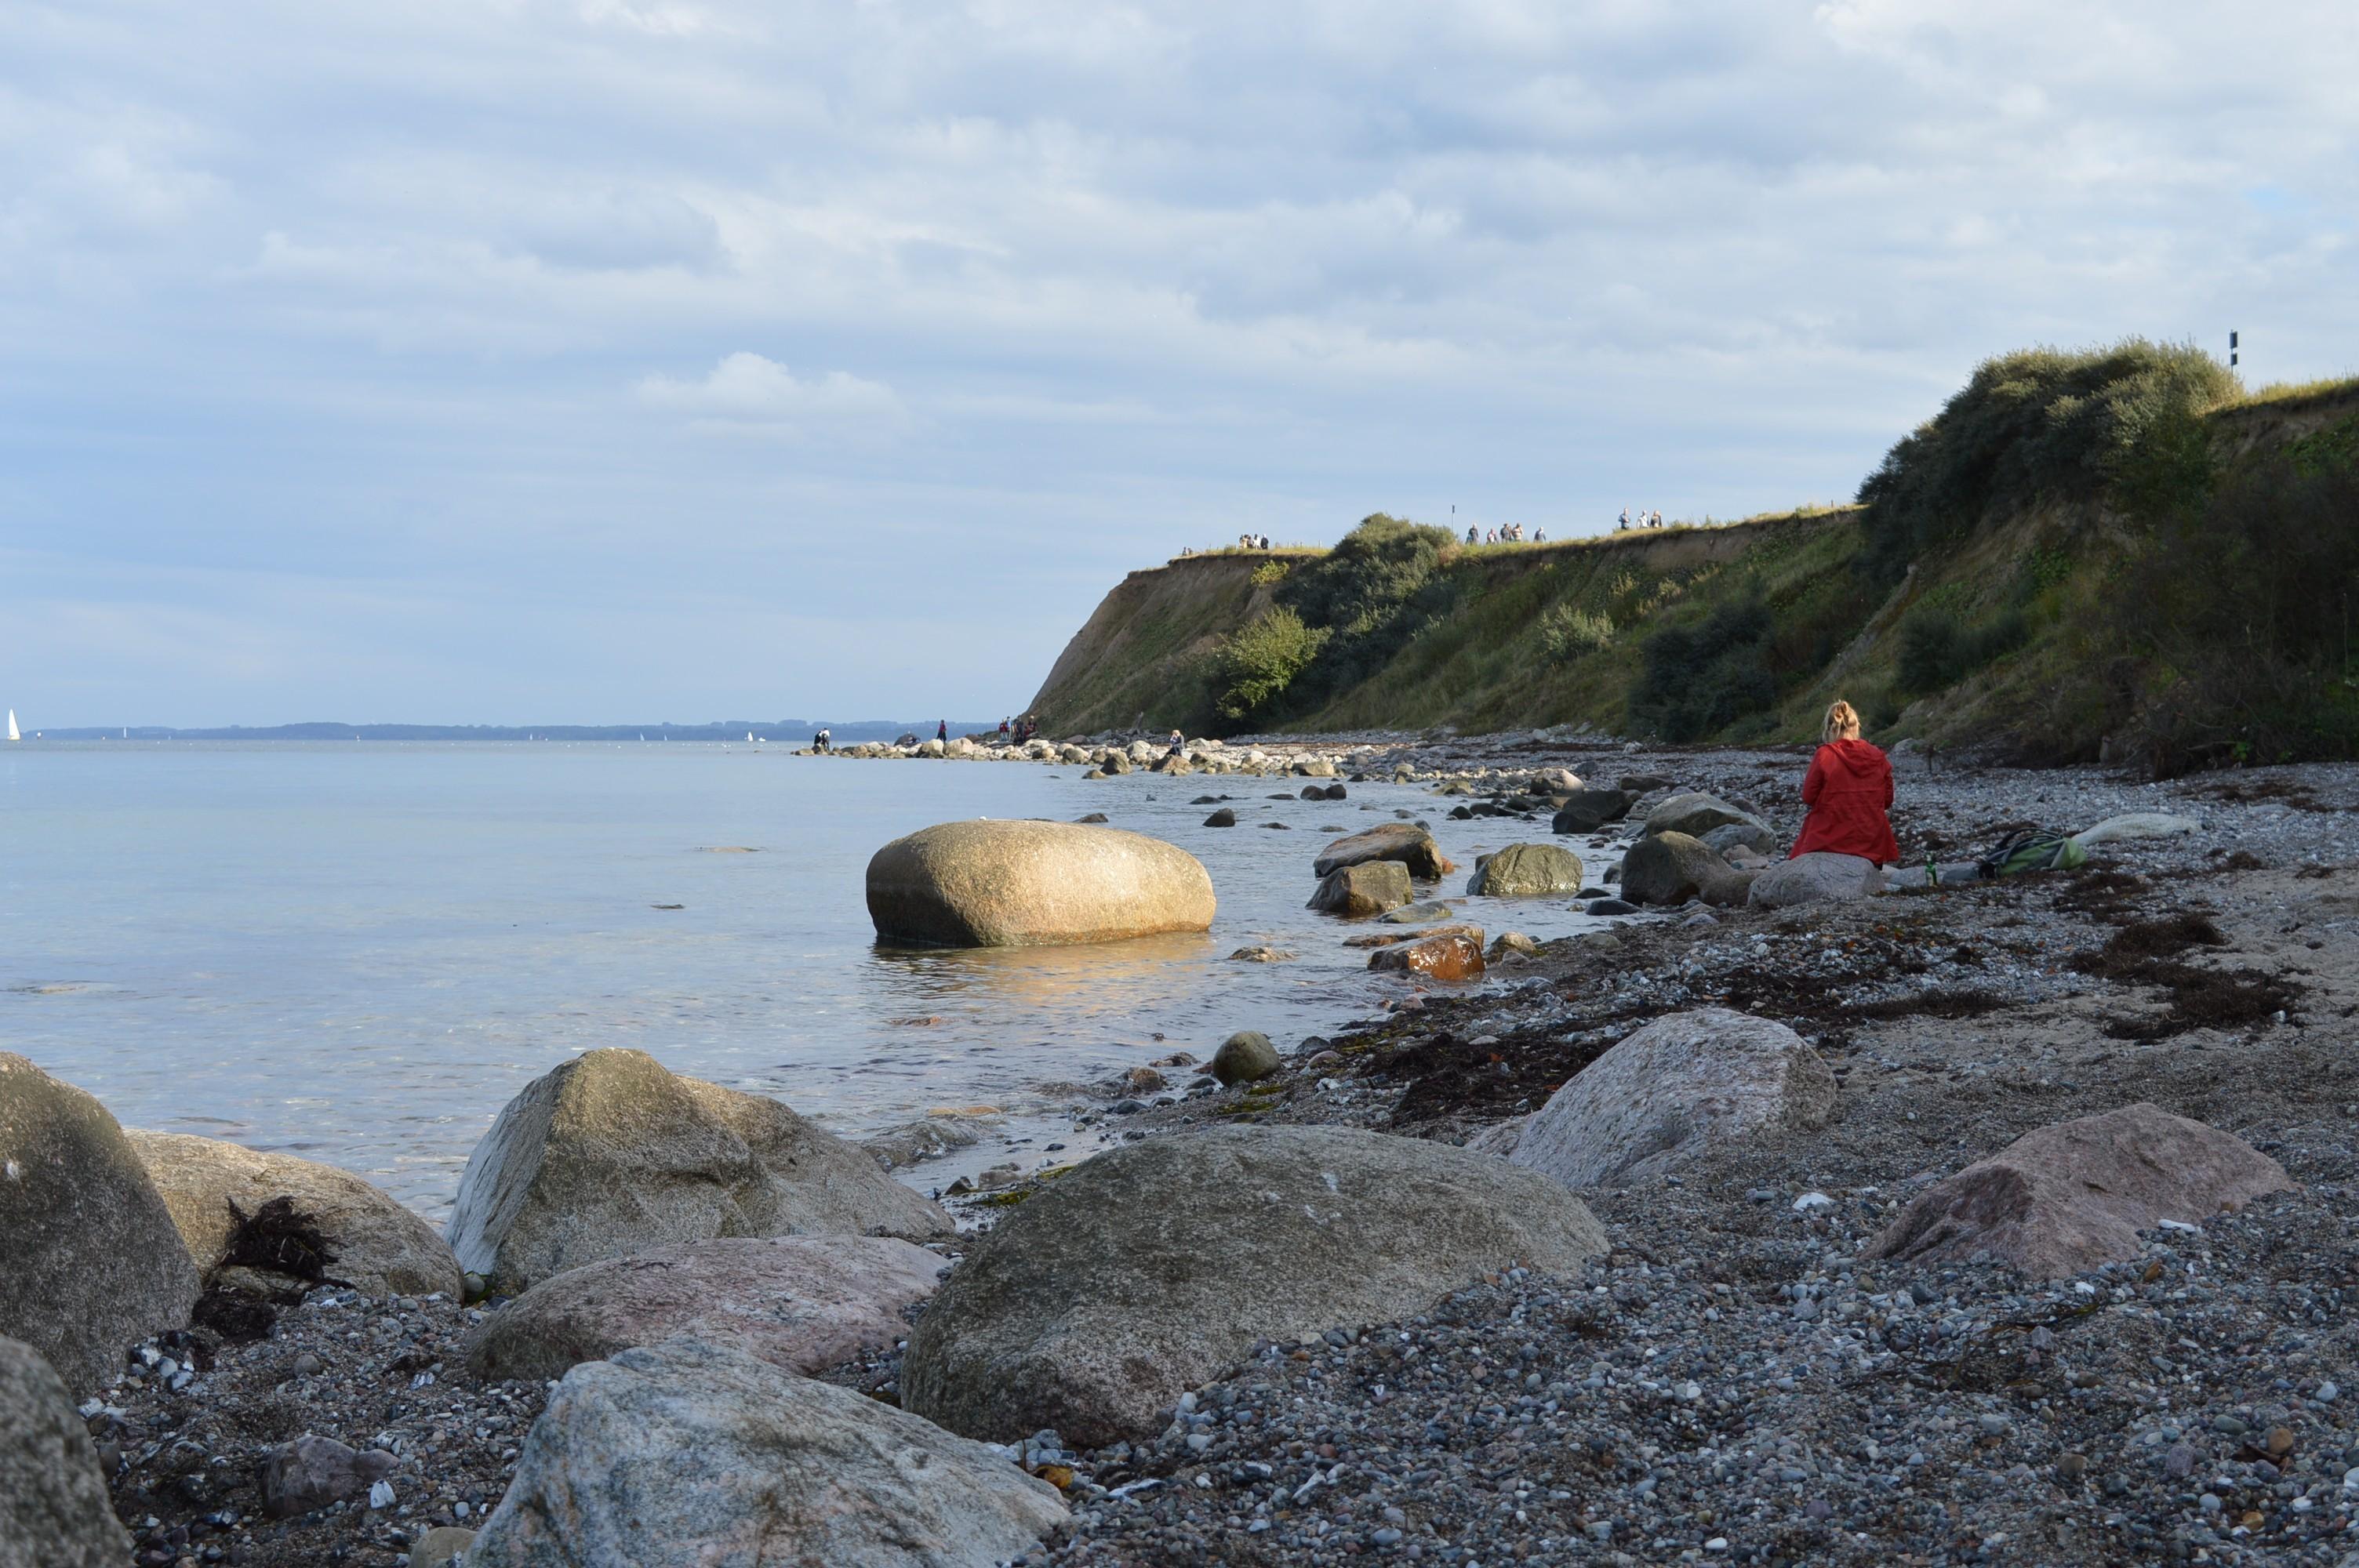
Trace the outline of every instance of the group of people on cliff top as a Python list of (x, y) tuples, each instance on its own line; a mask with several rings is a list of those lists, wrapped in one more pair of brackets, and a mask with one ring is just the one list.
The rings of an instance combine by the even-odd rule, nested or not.
[(1650, 513), (1643, 509), (1636, 513), (1635, 522), (1632, 511), (1625, 507), (1621, 514), (1617, 522), (1617, 531), (1626, 530), (1634, 526), (1643, 528), (1659, 528), (1664, 525), (1663, 514), (1658, 509)]
[[(1522, 524), (1511, 524), (1493, 528), (1480, 529), (1471, 524), (1466, 532), (1465, 542), (1470, 546), (1527, 541), (1527, 533)], [(1535, 527), (1529, 535), (1529, 542), (1541, 543), (1548, 541), (1545, 529)]]

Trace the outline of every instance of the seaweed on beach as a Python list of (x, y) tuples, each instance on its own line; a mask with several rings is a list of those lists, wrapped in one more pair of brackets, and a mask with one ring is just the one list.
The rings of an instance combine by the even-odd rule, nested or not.
[(2149, 881), (2137, 873), (2111, 870), (2090, 870), (2076, 875), (2054, 898), (2056, 909), (2108, 919), (2132, 914), (2134, 896), (2152, 891)]
[(227, 1199), (234, 1227), (219, 1268), (245, 1267), (271, 1271), (310, 1282), (343, 1282), (330, 1280), (325, 1271), (335, 1257), (315, 1217), (298, 1209), (291, 1197), (282, 1195), (268, 1199), (249, 1217), (234, 1199)]
[(2234, 1031), (2273, 1021), (2277, 1014), (2290, 1011), (2301, 994), (2301, 988), (2281, 976), (2269, 976), (2252, 969), (2208, 969), (2176, 961), (2150, 960), (2116, 978), (2135, 983), (2158, 987), (2169, 992), (2168, 1004), (2162, 1012), (2143, 1017), (2117, 1017), (2106, 1022), (2105, 1033), (2114, 1039), (2155, 1041), (2201, 1029)]
[(257, 1342), (268, 1337), (276, 1323), (279, 1308), (268, 1302), (216, 1285), (208, 1285), (197, 1300), (191, 1314), (191, 1325), (212, 1332), (225, 1344), (235, 1345)]
[(1390, 1054), (1382, 1065), (1386, 1076), (1407, 1086), (1389, 1119), (1394, 1128), (1408, 1128), (1456, 1117), (1488, 1122), (1538, 1107), (1561, 1086), (1613, 1045), (1614, 1039), (1553, 1039), (1543, 1036), (1519, 1037), (1477, 1043), (1446, 1031)]
[(2137, 981), (2155, 960), (2174, 958), (2195, 946), (2224, 947), (2229, 940), (2207, 914), (2187, 912), (2162, 919), (2135, 922), (2121, 928), (2099, 950), (2075, 955), (2070, 966), (2080, 973), (2104, 979)]

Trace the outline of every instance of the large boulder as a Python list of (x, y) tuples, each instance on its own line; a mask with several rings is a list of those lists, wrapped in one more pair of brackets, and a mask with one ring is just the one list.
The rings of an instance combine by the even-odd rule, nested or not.
[(1775, 858), (1782, 852), (1783, 845), (1778, 836), (1768, 827), (1750, 823), (1729, 823), (1711, 829), (1696, 837), (1708, 847), (1725, 857), (1740, 849), (1752, 851), (1765, 857)]
[(555, 1379), (579, 1362), (607, 1358), (622, 1349), (684, 1337), (735, 1346), (794, 1373), (818, 1374), (874, 1347), (888, 1346), (907, 1332), (904, 1311), (933, 1294), (945, 1263), (940, 1256), (898, 1238), (849, 1236), (714, 1238), (600, 1260), (545, 1279), (470, 1330), (463, 1347), (470, 1371), (482, 1379)]
[(132, 1546), (114, 1510), (100, 1464), (74, 1401), (47, 1357), (32, 1346), (13, 1338), (0, 1337), (0, 1568), (121, 1568), (131, 1560)]
[(1647, 816), (1644, 831), (1649, 835), (1674, 832), (1698, 838), (1716, 827), (1731, 825), (1744, 825), (1766, 829), (1767, 825), (1750, 812), (1745, 811), (1713, 795), (1700, 791), (1672, 795), (1654, 806)]
[(2169, 1221), (2192, 1225), (2293, 1184), (2280, 1165), (2234, 1135), (2142, 1102), (2039, 1129), (1927, 1189), (1871, 1242), (1863, 1255), (1936, 1264), (1965, 1260), (1981, 1252), (2039, 1279), (2068, 1276), (2139, 1254), (2139, 1233)]
[(778, 1101), (673, 1075), (644, 1052), (610, 1047), (583, 1054), (535, 1080), (508, 1103), (469, 1158), (446, 1234), (462, 1269), (483, 1275), (496, 1293), (514, 1293), (570, 1268), (675, 1243), (736, 1236), (881, 1234), (923, 1239), (948, 1233), (951, 1224), (941, 1211), (886, 1174), (872, 1157), (807, 1121)]
[(0, 1334), (24, 1341), (47, 1358), (71, 1391), (86, 1394), (123, 1368), (127, 1347), (156, 1332), (186, 1326), (199, 1292), (199, 1276), (164, 1202), (122, 1129), (95, 1098), (50, 1076), (22, 1055), (0, 1052)]
[(1308, 903), (1310, 909), (1355, 918), (1373, 916), (1408, 903), (1414, 892), (1408, 867), (1397, 861), (1375, 860), (1341, 867), (1324, 876)]
[(1620, 887), (1624, 897), (1636, 903), (1670, 907), (1700, 895), (1712, 902), (1739, 875), (1723, 858), (1690, 835), (1678, 831), (1644, 836), (1625, 851), (1621, 867)]
[(1457, 869), (1454, 864), (1442, 855), (1430, 829), (1421, 823), (1411, 821), (1385, 824), (1335, 839), (1328, 845), (1314, 863), (1314, 874), (1323, 878), (1341, 868), (1370, 861), (1398, 861), (1407, 866), (1413, 878), (1433, 881)]
[(1405, 972), (1443, 981), (1461, 981), (1482, 978), (1487, 968), (1480, 929), (1443, 929), (1372, 952), (1367, 967), (1370, 970)]
[(974, 820), (939, 825), (889, 843), (874, 855), (866, 872), (866, 903), (879, 935), (889, 940), (940, 946), (1022, 946), (1103, 941), (1165, 932), (1206, 930), (1216, 910), (1212, 883), (1201, 861), (1170, 843), (1114, 828), (1027, 820)]
[(634, 1568), (992, 1568), (1023, 1554), (1066, 1517), (1060, 1494), (996, 1451), (850, 1390), (794, 1375), (740, 1348), (679, 1338), (576, 1366), (560, 1382), (525, 1441), (509, 1489), (466, 1551), (466, 1568), (579, 1568), (590, 1564), (630, 1564)]
[(462, 1275), (451, 1249), (430, 1225), (366, 1181), (337, 1167), (197, 1136), (133, 1130), (125, 1135), (154, 1181), (201, 1274), (209, 1274), (224, 1260), (239, 1213), (251, 1217), (271, 1199), (284, 1196), (323, 1235), (327, 1243), (326, 1275), (374, 1297), (462, 1292)]
[(1282, 1340), (1420, 1314), (1453, 1289), (1512, 1263), (1566, 1272), (1606, 1249), (1604, 1234), (1586, 1207), (1561, 1185), (1495, 1159), (1429, 1141), (1333, 1127), (1226, 1127), (1149, 1141), (1095, 1157), (1038, 1193), (979, 1238), (914, 1329), (901, 1374), (905, 1406), (961, 1433), (1008, 1441), (1046, 1426), (1083, 1446), (1148, 1436), (1162, 1429), (1180, 1391), (1216, 1376), (1262, 1339)]
[(1659, 1017), (1604, 1053), (1558, 1090), (1529, 1120), (1511, 1156), (1514, 1163), (1544, 1173), (1571, 1187), (1629, 1184), (1666, 1175), (1713, 1151), (1766, 1128), (1810, 1128), (1821, 1125), (1833, 1114), (1838, 1087), (1830, 1067), (1793, 1031), (1777, 1022), (1723, 1009), (1704, 1009)]
[(1883, 871), (1872, 860), (1840, 853), (1815, 851), (1778, 862), (1756, 875), (1748, 892), (1747, 903), (1758, 908), (1776, 909), (1812, 902), (1856, 900), (1882, 891)]
[(1619, 789), (1589, 788), (1569, 795), (1555, 813), (1551, 824), (1552, 831), (1560, 834), (1589, 834), (1620, 819), (1627, 813), (1632, 797)]
[(1584, 873), (1582, 860), (1571, 851), (1550, 844), (1516, 843), (1479, 859), (1467, 890), (1470, 894), (1497, 897), (1528, 897), (1577, 892), (1582, 884)]

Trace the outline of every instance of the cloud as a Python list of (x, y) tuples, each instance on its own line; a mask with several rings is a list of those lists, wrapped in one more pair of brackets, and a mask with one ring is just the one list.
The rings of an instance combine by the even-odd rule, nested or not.
[(685, 415), (702, 424), (729, 428), (800, 427), (818, 423), (892, 421), (900, 416), (901, 407), (889, 386), (835, 370), (810, 378), (797, 378), (786, 366), (755, 352), (741, 351), (725, 355), (702, 380), (683, 381), (659, 374), (647, 375), (638, 383), (639, 399), (652, 407)]

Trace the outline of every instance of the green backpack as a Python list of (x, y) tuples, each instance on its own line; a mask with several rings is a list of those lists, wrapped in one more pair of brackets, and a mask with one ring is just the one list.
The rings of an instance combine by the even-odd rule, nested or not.
[(1977, 871), (1982, 880), (1992, 880), (2029, 871), (2077, 869), (2086, 862), (2087, 853), (2073, 837), (2055, 829), (2031, 828), (2013, 832), (1977, 860)]

